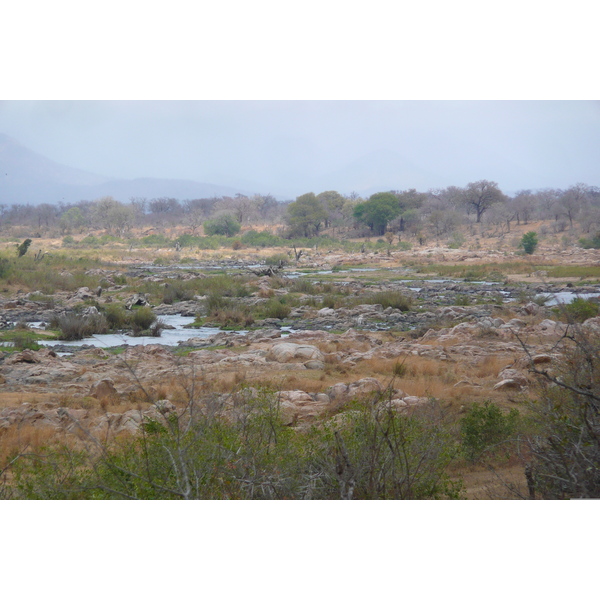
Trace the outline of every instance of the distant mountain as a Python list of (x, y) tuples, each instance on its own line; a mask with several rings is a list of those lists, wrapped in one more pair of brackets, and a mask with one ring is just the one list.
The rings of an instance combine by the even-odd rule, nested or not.
[(143, 178), (130, 180), (120, 179), (113, 179), (60, 164), (26, 148), (8, 136), (0, 133), (0, 204), (31, 204), (67, 202), (76, 202), (80, 200), (93, 200), (103, 196), (111, 196), (120, 201), (126, 201), (133, 197), (155, 198), (160, 197), (172, 197), (180, 200), (229, 195), (249, 192), (231, 187), (187, 180), (171, 179)]

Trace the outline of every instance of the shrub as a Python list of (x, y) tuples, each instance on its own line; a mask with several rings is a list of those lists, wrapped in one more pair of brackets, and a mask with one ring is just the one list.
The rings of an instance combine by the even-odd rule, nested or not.
[(157, 318), (151, 308), (146, 305), (134, 310), (134, 312), (131, 321), (132, 326), (136, 335), (141, 331), (149, 330)]
[(534, 415), (534, 428), (527, 439), (531, 460), (529, 471), (530, 497), (537, 493), (546, 499), (587, 498), (600, 498), (600, 435), (600, 339), (596, 333), (574, 326), (570, 335), (562, 339), (558, 347), (564, 357), (554, 365), (551, 373), (532, 364), (531, 370), (539, 376), (541, 383), (539, 397), (530, 405)]
[(222, 214), (212, 220), (206, 221), (203, 226), (206, 235), (224, 235), (228, 237), (232, 237), (240, 231), (241, 227), (240, 223), (236, 220), (234, 216), (230, 214)]
[(17, 254), (19, 258), (25, 255), (27, 252), (33, 240), (29, 239), (25, 239), (21, 244), (17, 246)]
[(552, 310), (562, 321), (569, 323), (581, 323), (590, 318), (597, 316), (600, 311), (599, 305), (595, 302), (581, 298), (576, 298), (569, 304), (563, 304), (558, 307), (553, 308)]
[(124, 306), (116, 304), (106, 304), (103, 308), (104, 315), (111, 330), (116, 330), (125, 328), (129, 320), (129, 316), (124, 307)]
[(289, 289), (289, 291), (295, 293), (310, 294), (314, 295), (316, 292), (314, 284), (308, 280), (303, 278), (299, 278), (294, 280)]
[(533, 254), (537, 248), (538, 242), (537, 233), (532, 231), (525, 233), (521, 239), (520, 244), (526, 254)]
[(184, 282), (175, 280), (165, 284), (164, 290), (162, 298), (162, 302), (166, 304), (172, 304), (176, 302), (193, 300), (194, 296), (194, 293), (192, 289), (187, 288)]
[(364, 299), (363, 303), (368, 304), (381, 304), (384, 309), (391, 307), (405, 312), (411, 309), (411, 300), (398, 291), (383, 291), (381, 292), (375, 293), (368, 296)]
[(288, 317), (291, 312), (291, 307), (285, 303), (285, 298), (281, 297), (275, 298), (275, 297), (268, 300), (265, 304), (261, 312), (265, 318), (284, 319)]
[(8, 259), (4, 258), (0, 258), (0, 278), (5, 279), (10, 275), (12, 268), (12, 264)]
[(287, 255), (282, 253), (279, 253), (266, 257), (265, 262), (266, 265), (275, 266), (281, 266), (279, 265), (285, 266), (289, 265), (289, 259)]
[(600, 249), (600, 232), (595, 234), (593, 238), (587, 238), (583, 237), (579, 239), (579, 243), (582, 248), (589, 249), (591, 248)]
[(249, 230), (243, 234), (241, 239), (244, 244), (248, 246), (261, 247), (273, 247), (280, 246), (287, 243), (287, 241), (280, 237), (272, 234), (266, 231), (258, 232), (254, 230)]
[(60, 330), (59, 339), (68, 341), (75, 340), (79, 340), (97, 334), (103, 334), (108, 332), (109, 328), (106, 318), (102, 314), (81, 315), (70, 313), (58, 316), (50, 321), (50, 328), (56, 328)]
[(473, 404), (461, 421), (460, 427), (463, 451), (469, 460), (475, 462), (485, 451), (506, 441), (515, 433), (519, 412), (513, 408), (508, 414), (504, 414), (499, 408), (488, 400), (483, 405)]

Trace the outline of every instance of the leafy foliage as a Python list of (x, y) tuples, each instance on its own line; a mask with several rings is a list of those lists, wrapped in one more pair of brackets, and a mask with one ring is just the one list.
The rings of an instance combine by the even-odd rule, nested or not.
[(504, 414), (501, 409), (488, 400), (483, 404), (473, 404), (461, 421), (461, 434), (463, 450), (467, 457), (473, 461), (477, 460), (484, 452), (505, 442), (515, 433), (520, 412), (513, 408), (508, 414)]
[(525, 253), (530, 255), (534, 253), (539, 243), (536, 232), (531, 231), (524, 234), (521, 239), (520, 243), (520, 247), (522, 247)]
[(207, 235), (224, 235), (228, 237), (231, 237), (235, 235), (240, 231), (241, 227), (240, 223), (236, 220), (234, 216), (228, 213), (226, 213), (216, 217), (215, 219), (204, 222), (204, 230)]

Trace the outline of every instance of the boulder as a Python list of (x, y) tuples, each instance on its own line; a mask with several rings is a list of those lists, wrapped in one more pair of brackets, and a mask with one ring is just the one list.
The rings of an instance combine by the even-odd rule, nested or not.
[(518, 382), (512, 379), (505, 379), (496, 384), (493, 388), (493, 390), (520, 390), (523, 386)]
[(358, 396), (362, 396), (374, 393), (378, 393), (382, 391), (382, 387), (379, 381), (375, 378), (367, 377), (350, 384), (348, 390), (348, 395), (353, 398)]
[(282, 342), (271, 347), (266, 356), (267, 360), (283, 363), (297, 361), (312, 361), (310, 360), (324, 361), (324, 357), (320, 350), (315, 346), (304, 344), (297, 344), (289, 342)]
[(105, 399), (110, 400), (114, 399), (118, 397), (118, 393), (112, 381), (108, 379), (103, 379), (93, 384), (90, 389), (89, 395), (98, 399), (101, 400)]
[(515, 382), (521, 386), (526, 386), (528, 383), (527, 377), (523, 374), (515, 369), (509, 368), (505, 368), (499, 373), (498, 377), (502, 380), (511, 380)]

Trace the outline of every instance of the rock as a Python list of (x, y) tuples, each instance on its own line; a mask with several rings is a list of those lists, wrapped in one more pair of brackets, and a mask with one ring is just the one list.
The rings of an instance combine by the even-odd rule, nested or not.
[(154, 405), (158, 411), (162, 414), (167, 414), (172, 412), (176, 410), (176, 406), (169, 401), (169, 400), (163, 399), (154, 403)]
[(93, 384), (90, 389), (89, 395), (96, 398), (100, 400), (104, 400), (105, 399), (110, 400), (114, 399), (118, 397), (118, 393), (112, 381), (108, 379), (104, 379)]
[(428, 398), (423, 397), (411, 396), (407, 396), (402, 399), (404, 403), (408, 406), (414, 406), (418, 404), (422, 404), (428, 401)]
[(538, 313), (540, 309), (540, 306), (533, 302), (528, 302), (530, 303), (525, 304), (522, 308), (525, 313), (529, 315), (534, 315)]
[(511, 380), (515, 382), (521, 386), (526, 386), (528, 383), (527, 377), (515, 369), (509, 368), (505, 368), (499, 373), (498, 377), (502, 380)]
[(312, 360), (305, 363), (304, 362), (304, 366), (308, 369), (316, 370), (320, 370), (324, 369), (325, 365), (323, 361), (317, 360)]
[(41, 363), (40, 358), (31, 350), (25, 350), (16, 354), (4, 360), (5, 364), (30, 363)]
[(278, 394), (280, 401), (285, 401), (289, 402), (293, 404), (300, 404), (308, 402), (314, 402), (313, 398), (308, 393), (301, 390), (292, 390), (290, 391), (282, 391)]
[(346, 383), (337, 383), (327, 389), (326, 392), (328, 396), (331, 400), (339, 400), (344, 398), (347, 396), (349, 387)]
[(520, 390), (523, 386), (518, 382), (512, 379), (505, 379), (496, 384), (493, 388), (493, 390), (514, 390), (512, 389)]
[(147, 299), (145, 294), (140, 293), (136, 293), (126, 301), (125, 306), (129, 310), (134, 306), (149, 306)]
[(370, 378), (364, 378), (355, 382), (350, 384), (348, 389), (348, 393), (350, 397), (362, 396), (367, 394), (378, 393), (382, 391), (382, 387), (380, 383), (377, 379), (368, 377)]
[(523, 321), (519, 319), (514, 318), (499, 327), (502, 329), (520, 329), (527, 326), (527, 324)]
[(82, 287), (78, 289), (78, 290), (71, 299), (84, 300), (91, 299), (95, 297), (95, 294), (87, 287)]
[(553, 359), (551, 355), (545, 354), (539, 354), (533, 356), (532, 359), (533, 364), (535, 365), (547, 363), (551, 363)]
[(284, 363), (296, 360), (302, 360), (309, 361), (311, 360), (324, 361), (324, 357), (320, 350), (315, 346), (309, 345), (302, 345), (289, 342), (283, 342), (273, 345), (266, 356), (267, 360)]

